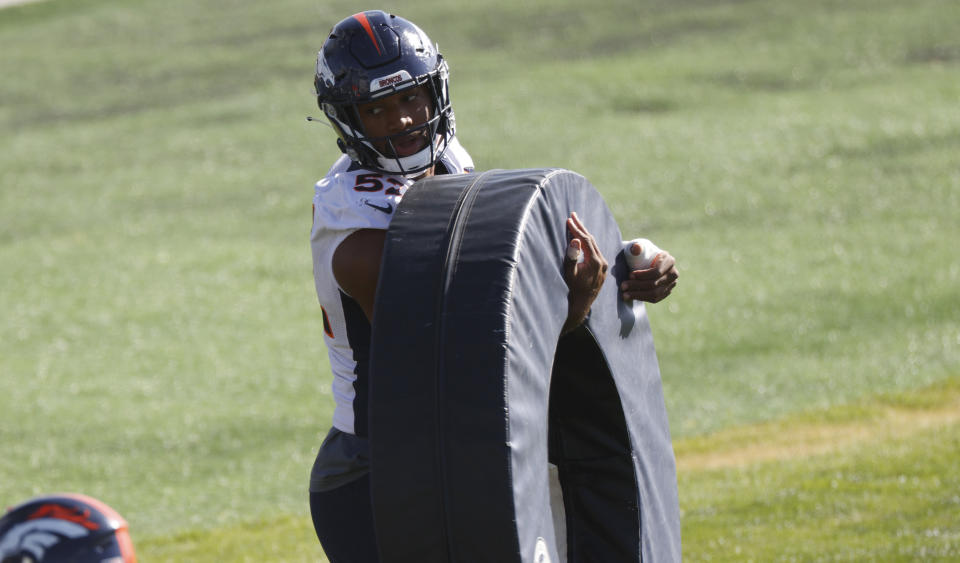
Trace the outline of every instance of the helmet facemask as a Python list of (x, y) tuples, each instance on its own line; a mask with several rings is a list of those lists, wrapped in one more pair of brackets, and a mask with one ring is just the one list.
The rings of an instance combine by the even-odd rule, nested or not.
[[(454, 118), (448, 90), (448, 64), (441, 59), (437, 69), (429, 74), (410, 78), (387, 85), (362, 99), (358, 98), (342, 103), (320, 102), (320, 106), (339, 136), (338, 145), (348, 157), (366, 167), (383, 173), (410, 176), (418, 174), (433, 166), (441, 157), (454, 133)], [(372, 137), (364, 129), (360, 115), (359, 106), (421, 86), (425, 86), (431, 100), (431, 115), (428, 120), (392, 135)], [(399, 156), (394, 143), (403, 138), (423, 133), (427, 141), (422, 149), (411, 155)]]

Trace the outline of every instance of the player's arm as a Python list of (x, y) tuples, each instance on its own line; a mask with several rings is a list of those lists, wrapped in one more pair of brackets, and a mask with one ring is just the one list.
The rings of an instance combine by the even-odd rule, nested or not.
[(344, 291), (359, 304), (370, 322), (372, 322), (375, 298), (386, 231), (377, 229), (360, 229), (346, 237), (335, 250), (332, 260), (333, 273), (337, 282)]
[[(659, 251), (648, 268), (633, 270), (629, 273), (628, 278), (622, 282), (620, 288), (622, 298), (626, 301), (636, 299), (652, 303), (656, 303), (666, 298), (676, 286), (679, 274), (674, 257), (665, 251)], [(628, 248), (624, 252), (628, 252), (632, 249)], [(639, 254), (639, 249), (635, 252)]]
[(568, 287), (568, 315), (561, 332), (565, 334), (583, 323), (604, 282), (608, 269), (608, 264), (600, 251), (594, 238), (587, 230), (574, 211), (567, 220), (567, 227), (571, 237), (564, 261), (564, 277)]

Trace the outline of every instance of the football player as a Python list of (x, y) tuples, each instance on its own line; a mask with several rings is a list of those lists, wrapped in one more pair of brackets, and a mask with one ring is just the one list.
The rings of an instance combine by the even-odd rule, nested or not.
[[(424, 32), (408, 20), (380, 11), (366, 11), (349, 16), (334, 26), (319, 51), (314, 79), (318, 104), (337, 135), (337, 142), (342, 154), (315, 188), (311, 242), (316, 290), (322, 309), (325, 338), (333, 377), (334, 413), (332, 426), (317, 455), (310, 479), (310, 505), (316, 532), (331, 563), (378, 561), (369, 493), (369, 470), (366, 418), (366, 390), (373, 305), (386, 232), (394, 212), (407, 189), (418, 179), (438, 174), (460, 174), (474, 171), (473, 160), (456, 138), (447, 62)], [(609, 266), (584, 225), (574, 213), (566, 220), (571, 239), (564, 265), (569, 292), (565, 331), (582, 324), (602, 284)], [(678, 278), (673, 257), (664, 252), (657, 267), (633, 272), (621, 288), (625, 299), (641, 299), (655, 303), (669, 295)]]

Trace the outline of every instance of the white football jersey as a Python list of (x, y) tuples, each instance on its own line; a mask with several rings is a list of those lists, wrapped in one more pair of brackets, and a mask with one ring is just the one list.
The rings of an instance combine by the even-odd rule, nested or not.
[[(315, 285), (323, 316), (323, 327), (333, 379), (332, 391), (336, 403), (332, 425), (345, 433), (366, 436), (366, 399), (370, 325), (359, 305), (338, 285), (332, 271), (332, 258), (335, 250), (346, 237), (358, 229), (387, 229), (397, 206), (408, 188), (414, 181), (402, 176), (391, 176), (366, 169), (343, 155), (334, 164), (324, 178), (317, 182), (313, 202), (313, 223), (311, 239)], [(474, 167), (470, 156), (454, 137), (439, 161), (449, 174), (472, 172)]]

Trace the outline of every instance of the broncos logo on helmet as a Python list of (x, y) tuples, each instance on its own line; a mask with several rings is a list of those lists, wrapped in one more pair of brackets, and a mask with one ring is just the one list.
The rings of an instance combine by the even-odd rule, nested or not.
[(34, 498), (12, 508), (0, 520), (0, 563), (36, 563), (59, 562), (92, 563), (135, 563), (136, 559), (125, 520), (111, 508), (98, 500), (82, 495), (62, 494)]
[[(7, 554), (18, 554), (22, 557), (27, 556), (34, 561), (42, 561), (48, 548), (63, 541), (87, 536), (90, 532), (80, 524), (54, 518), (41, 518), (14, 525), (0, 541), (0, 553)], [(5, 557), (2, 562), (6, 563), (11, 557)], [(12, 560), (19, 562), (21, 557)]]

